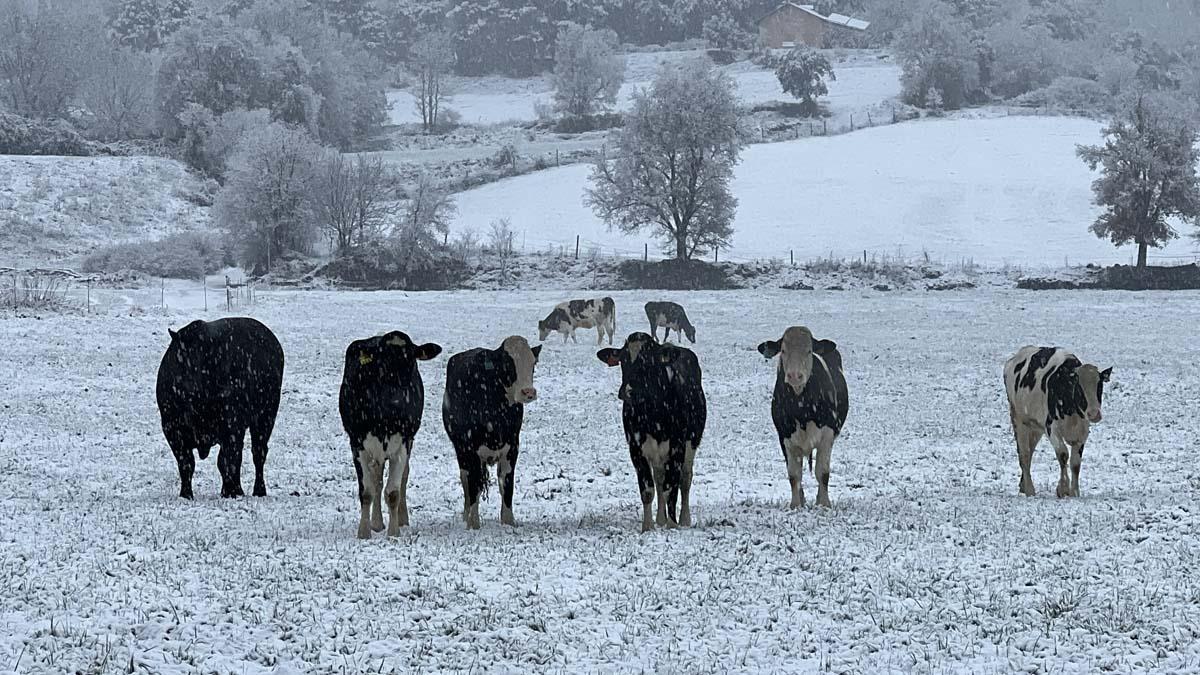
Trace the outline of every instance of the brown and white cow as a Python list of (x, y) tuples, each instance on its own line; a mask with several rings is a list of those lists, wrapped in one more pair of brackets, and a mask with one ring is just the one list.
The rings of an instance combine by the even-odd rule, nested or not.
[[(1104, 385), (1111, 377), (1112, 367), (1101, 371), (1097, 366), (1083, 363), (1071, 353), (1061, 348), (1025, 346), (1006, 362), (1004, 369), (1004, 381), (1010, 407), (1010, 417), (1017, 446), (1021, 472), (1020, 493), (1031, 497), (1035, 492), (1030, 471), (1033, 452), (1044, 434), (1049, 437), (1060, 466), (1060, 477), (1056, 493), (1058, 497), (1080, 496), (1078, 482), (1084, 447), (1089, 435), (1091, 424), (1100, 422)], [(1068, 460), (1072, 471), (1068, 476)]]
[(602, 344), (606, 333), (611, 346), (616, 328), (616, 313), (614, 301), (610, 296), (598, 299), (582, 300), (572, 300), (558, 304), (546, 318), (538, 322), (539, 340), (545, 341), (550, 333), (556, 331), (562, 333), (564, 343), (568, 338), (577, 343), (574, 332), (578, 328), (596, 328), (598, 332), (597, 345)]

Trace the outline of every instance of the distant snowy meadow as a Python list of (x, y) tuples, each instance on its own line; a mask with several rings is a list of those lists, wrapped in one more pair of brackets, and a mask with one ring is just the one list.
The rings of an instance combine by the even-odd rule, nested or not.
[[(717, 293), (616, 292), (619, 335), (646, 328), (640, 305), (651, 298), (681, 301), (696, 324), (711, 421), (697, 457), (693, 529), (639, 534), (636, 483), (620, 430), (617, 373), (602, 366), (584, 332), (579, 345), (548, 341), (535, 377), (541, 398), (528, 407), (514, 501), (519, 528), (500, 527), (495, 494), (483, 506), (483, 530), (464, 530), (457, 470), (439, 412), (447, 355), (532, 330), (563, 293), (263, 293), (251, 313), (273, 328), (288, 354), (283, 401), (267, 468), (268, 498), (221, 501), (214, 459), (197, 466), (195, 503), (178, 500), (176, 469), (159, 428), (152, 386), (167, 334), (198, 315), (111, 311), (99, 316), (8, 317), (0, 323), (5, 386), (0, 441), (0, 672), (260, 673), (613, 671), (696, 672), (1196, 672), (1200, 670), (1199, 475), (1193, 460), (1200, 433), (1189, 421), (1200, 376), (1191, 337), (1200, 294), (988, 291), (940, 294), (738, 292)], [(347, 342), (391, 329), (443, 345), (449, 353), (422, 366), (427, 392), (424, 428), (417, 437), (409, 495), (413, 526), (395, 540), (356, 541), (355, 476), (335, 405)], [(1080, 500), (1054, 499), (1057, 466), (1047, 446), (1035, 455), (1036, 498), (1022, 498), (1000, 374), (1003, 360), (1025, 343), (1059, 344), (1116, 371), (1085, 455)], [(753, 347), (798, 322), (837, 342), (844, 354), (852, 407), (845, 434), (834, 448), (831, 510), (788, 511), (785, 468), (768, 415), (773, 368)]]

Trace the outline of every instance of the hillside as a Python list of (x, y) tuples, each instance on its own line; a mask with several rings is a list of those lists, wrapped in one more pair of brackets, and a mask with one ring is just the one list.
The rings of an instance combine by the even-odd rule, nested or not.
[(207, 227), (210, 219), (205, 184), (177, 161), (155, 157), (41, 157), (0, 155), (0, 266), (65, 263), (99, 245), (124, 241), (158, 238), (172, 231)]
[[(1117, 249), (1088, 232), (1098, 210), (1090, 203), (1092, 174), (1075, 155), (1076, 144), (1099, 141), (1100, 124), (1075, 118), (1008, 117), (972, 120), (933, 120), (866, 129), (851, 134), (748, 147), (736, 172), (733, 190), (739, 201), (732, 250), (721, 252), (723, 260), (785, 258), (793, 248), (798, 259), (861, 256), (864, 250), (876, 255), (924, 256), (946, 263), (972, 259), (975, 263), (1058, 266), (1082, 263), (1127, 263), (1133, 255), (1132, 248)], [(582, 202), (590, 166), (572, 166), (511, 179), (460, 194), (455, 230), (470, 228), (485, 234), (492, 219), (509, 218), (526, 250), (571, 248), (580, 234), (584, 249), (640, 257), (647, 242), (653, 255), (658, 245), (649, 235), (626, 236), (608, 230)], [(1195, 245), (1185, 237), (1151, 256), (1160, 259), (1194, 254)]]

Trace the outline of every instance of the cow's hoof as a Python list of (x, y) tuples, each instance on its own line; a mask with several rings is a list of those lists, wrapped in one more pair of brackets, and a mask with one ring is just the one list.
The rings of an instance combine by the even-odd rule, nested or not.
[(654, 531), (655, 527), (653, 523), (647, 522), (642, 523), (641, 532), (646, 533)]
[(188, 490), (184, 491), (181, 490), (180, 494), (180, 498), (189, 500), (193, 500), (194, 498), (192, 491)]
[(827, 498), (818, 498), (817, 503), (818, 507), (831, 508), (832, 506), (831, 501)]
[(372, 520), (370, 527), (374, 532), (380, 532), (385, 530), (385, 525), (381, 519), (377, 521)]
[(253, 491), (253, 496), (258, 497), (267, 497), (267, 492), (265, 486), (260, 486), (256, 485)]
[(679, 521), (679, 525), (682, 527), (691, 527), (692, 523), (691, 519), (690, 514), (684, 514)]
[(1060, 485), (1056, 490), (1056, 496), (1059, 498), (1064, 498), (1072, 496), (1070, 488)]
[(357, 534), (357, 538), (363, 540), (369, 540), (371, 537), (371, 529), (364, 524), (360, 524)]

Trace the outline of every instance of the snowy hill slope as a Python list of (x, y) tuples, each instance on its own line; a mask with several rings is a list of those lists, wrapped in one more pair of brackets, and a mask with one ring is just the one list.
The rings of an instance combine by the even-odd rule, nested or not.
[(45, 157), (0, 155), (0, 264), (37, 264), (50, 263), (84, 253), (101, 244), (157, 238), (174, 231), (208, 227), (210, 218), (202, 181), (172, 159), (153, 157)]
[[(745, 150), (732, 187), (739, 203), (732, 249), (722, 253), (723, 260), (785, 258), (793, 248), (798, 259), (861, 256), (864, 250), (876, 255), (928, 256), (946, 262), (969, 260), (985, 264), (1051, 265), (1130, 262), (1133, 250), (1116, 249), (1087, 230), (1099, 211), (1091, 202), (1092, 173), (1075, 155), (1076, 144), (1099, 142), (1101, 124), (1074, 118), (1007, 117), (975, 120), (935, 120), (873, 128), (839, 136), (751, 146)], [(655, 254), (656, 242), (647, 234), (628, 236), (609, 231), (582, 202), (590, 166), (572, 166), (502, 181), (459, 195), (456, 229), (471, 228), (485, 233), (491, 220), (507, 216), (528, 250), (573, 246), (577, 233), (584, 241), (583, 248), (602, 247), (602, 252), (640, 256), (647, 241)], [(1195, 245), (1186, 237), (1155, 253), (1158, 260), (1183, 258), (1195, 254)]]

